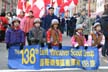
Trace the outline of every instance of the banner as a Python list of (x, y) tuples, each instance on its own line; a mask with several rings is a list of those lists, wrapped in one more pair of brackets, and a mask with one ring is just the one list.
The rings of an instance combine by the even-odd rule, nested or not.
[(51, 68), (55, 69), (66, 68), (81, 68), (87, 70), (94, 70), (98, 69), (99, 65), (99, 58), (98, 49), (94, 47), (88, 47), (87, 51), (86, 49), (85, 51), (84, 47), (80, 47), (79, 49), (72, 48), (71, 46), (62, 46), (64, 47), (60, 50), (59, 51), (58, 47), (53, 47), (52, 49), (48, 49), (47, 46), (46, 46), (42, 48), (38, 45), (33, 45), (35, 46), (26, 46), (25, 45), (24, 50), (19, 50), (19, 46), (15, 46), (11, 47), (8, 51), (8, 67), (12, 69), (36, 69), (34, 70), (41, 69), (47, 69)]

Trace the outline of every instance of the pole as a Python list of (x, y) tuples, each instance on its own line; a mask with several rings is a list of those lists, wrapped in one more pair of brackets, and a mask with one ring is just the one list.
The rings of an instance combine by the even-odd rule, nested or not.
[(4, 11), (6, 11), (6, 0), (4, 2)]
[(51, 0), (51, 7), (53, 7), (53, 0)]
[(91, 0), (88, 0), (88, 17), (90, 17), (91, 13), (90, 7), (91, 9), (90, 4), (91, 4)]

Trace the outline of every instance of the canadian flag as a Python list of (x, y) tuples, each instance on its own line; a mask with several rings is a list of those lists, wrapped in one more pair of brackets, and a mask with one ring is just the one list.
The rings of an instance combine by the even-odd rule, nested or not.
[(44, 15), (45, 11), (45, 5), (44, 0), (37, 0), (34, 2), (33, 3), (32, 11), (34, 12), (34, 16), (37, 17), (42, 17)]
[(24, 10), (25, 12), (26, 4), (26, 0), (18, 0), (17, 9), (17, 15), (19, 15), (20, 11)]
[(45, 5), (47, 5), (51, 3), (51, 0), (44, 0)]
[(62, 4), (60, 8), (60, 12), (64, 12), (68, 11), (68, 10), (73, 8), (78, 4), (78, 0), (63, 0)]
[(34, 13), (34, 16), (37, 17), (42, 17), (44, 15), (45, 11), (45, 5), (44, 0), (18, 0), (17, 11), (17, 16), (19, 14), (21, 10), (25, 11), (26, 15), (28, 15), (28, 13), (31, 9)]

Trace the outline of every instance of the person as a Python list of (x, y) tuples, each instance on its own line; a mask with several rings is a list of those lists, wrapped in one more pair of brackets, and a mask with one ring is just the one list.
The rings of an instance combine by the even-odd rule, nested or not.
[(63, 17), (60, 15), (58, 21), (59, 19), (59, 26), (60, 30), (62, 33), (63, 34), (64, 34), (65, 26), (65, 18), (61, 18)]
[(29, 14), (29, 16), (25, 18), (23, 26), (23, 29), (22, 29), (25, 33), (27, 37), (27, 38), (28, 45), (32, 45), (29, 43), (31, 43), (29, 39), (29, 32), (31, 29), (32, 27), (33, 29), (33, 25), (35, 17), (33, 15), (33, 11), (30, 10), (28, 14)]
[(107, 55), (108, 57), (108, 5), (107, 3), (104, 7), (104, 9), (105, 7), (104, 12), (101, 18), (101, 25), (103, 33), (105, 37), (105, 43), (103, 48), (102, 49), (102, 56), (106, 57)]
[(85, 36), (83, 34), (83, 29), (84, 29), (82, 25), (80, 24), (78, 25), (77, 25), (75, 30), (75, 34), (72, 36), (71, 41), (72, 46), (78, 49), (80, 46), (85, 46), (85, 49), (87, 49), (87, 42)]
[(8, 26), (8, 21), (5, 16), (5, 13), (1, 13), (0, 20), (0, 42), (4, 41), (5, 36), (5, 32)]
[(98, 48), (98, 49), (102, 47), (103, 47), (103, 46), (105, 42), (105, 38), (101, 30), (101, 27), (99, 22), (96, 22), (93, 27), (94, 29), (94, 30), (88, 37), (88, 46), (94, 46)]
[(17, 46), (15, 45), (20, 46), (20, 50), (22, 50), (25, 42), (24, 33), (19, 27), (20, 21), (17, 19), (15, 19), (12, 21), (12, 25), (10, 29), (9, 27), (6, 31), (5, 41), (6, 43), (6, 48), (8, 49), (12, 46)]
[(69, 29), (69, 36), (72, 37), (74, 33), (76, 26), (77, 19), (75, 18), (77, 18), (77, 14), (75, 14), (70, 18)]
[(54, 9), (55, 8), (51, 7), (47, 10), (49, 11), (48, 15), (45, 16), (43, 20), (43, 24), (42, 24), (44, 29), (47, 31), (50, 27), (52, 19), (58, 19), (58, 17), (54, 15)]
[(24, 11), (20, 11), (20, 13), (21, 14), (17, 15), (17, 17), (20, 21), (20, 27), (22, 31), (24, 28), (24, 21), (26, 17), (25, 16), (25, 12)]
[(48, 30), (46, 36), (48, 47), (50, 50), (52, 47), (53, 46), (59, 46), (59, 49), (62, 49), (62, 34), (58, 27), (59, 23), (58, 19), (53, 19), (51, 23), (51, 26)]
[(42, 48), (43, 46), (44, 48), (45, 36), (45, 31), (41, 26), (40, 28), (41, 22), (42, 21), (38, 18), (37, 17), (34, 21), (34, 26), (29, 32), (29, 38), (31, 42), (31, 46), (32, 45), (40, 44)]
[(87, 41), (88, 40), (88, 36), (90, 33), (92, 25), (92, 23), (90, 23), (90, 19), (87, 15), (84, 9), (83, 11), (82, 9), (81, 13), (78, 24), (82, 24), (84, 28), (83, 33), (85, 36)]
[(11, 12), (7, 12), (6, 15), (7, 20), (8, 18), (8, 22), (10, 25), (11, 27), (12, 21), (12, 13)]
[(65, 25), (64, 30), (65, 30), (67, 37), (69, 34), (69, 30), (70, 26), (69, 28), (70, 22), (70, 18), (68, 14), (68, 12), (65, 13), (64, 22), (65, 22), (64, 27)]

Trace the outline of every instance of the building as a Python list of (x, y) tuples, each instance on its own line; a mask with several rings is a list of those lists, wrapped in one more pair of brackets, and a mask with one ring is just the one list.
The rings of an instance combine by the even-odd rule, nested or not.
[(85, 11), (85, 12), (87, 15), (90, 11), (90, 13), (94, 13), (96, 10), (96, 1), (98, 0), (79, 0), (78, 5), (77, 4), (76, 8), (75, 12), (77, 13), (81, 13), (79, 12)]
[(0, 14), (2, 11), (9, 12), (15, 12), (16, 11), (17, 3), (18, 0), (0, 0)]

